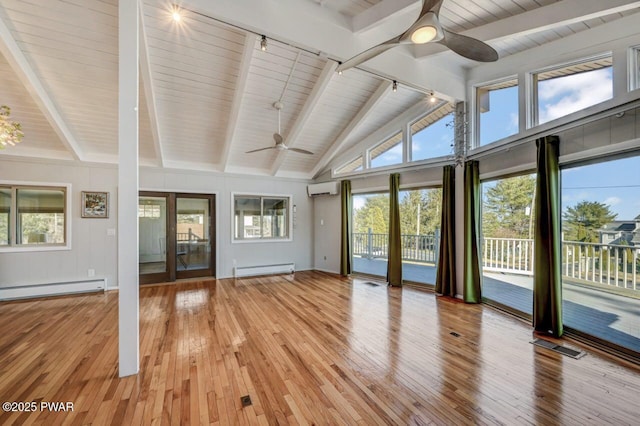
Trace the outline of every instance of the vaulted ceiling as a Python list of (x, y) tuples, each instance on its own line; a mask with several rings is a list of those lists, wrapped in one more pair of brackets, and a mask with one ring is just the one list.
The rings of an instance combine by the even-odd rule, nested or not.
[[(338, 156), (406, 110), (421, 102), (428, 111), (427, 92), (449, 101), (465, 99), (465, 71), (479, 64), (461, 57), (439, 45), (399, 46), (339, 76), (335, 71), (337, 63), (404, 31), (417, 17), (422, 2), (414, 0), (216, 0), (184, 0), (179, 4), (182, 20), (172, 20), (173, 5), (165, 1), (141, 0), (139, 121), (140, 125), (140, 164), (147, 166), (304, 178), (312, 178), (325, 169)], [(22, 144), (0, 151), (0, 155), (116, 163), (118, 144), (118, 3), (114, 0), (0, 0), (0, 105), (10, 105), (13, 119), (22, 123), (25, 136)], [(636, 14), (640, 1), (538, 0), (444, 0), (439, 19), (447, 29), (480, 39), (494, 47), (502, 58)], [(272, 134), (278, 130), (278, 113), (272, 104), (281, 100), (280, 132), (289, 146), (314, 152), (314, 156), (274, 150), (245, 153), (274, 144)], [(268, 38), (267, 52), (260, 49), (262, 34)], [(391, 80), (399, 80), (399, 91), (391, 91)]]

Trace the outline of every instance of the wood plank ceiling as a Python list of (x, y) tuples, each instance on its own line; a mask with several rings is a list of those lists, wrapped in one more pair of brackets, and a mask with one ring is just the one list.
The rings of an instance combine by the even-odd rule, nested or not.
[[(292, 29), (280, 32), (269, 22), (267, 5), (256, 0), (255, 8), (227, 7), (237, 18), (229, 25), (229, 15), (218, 15), (199, 0), (184, 1), (181, 22), (171, 20), (171, 6), (160, 0), (141, 0), (140, 65), (140, 153), (141, 165), (310, 179), (323, 170), (335, 158), (425, 98), (425, 94), (432, 90), (445, 100), (456, 100), (446, 88), (425, 86), (420, 81), (421, 92), (402, 85), (395, 94), (390, 88), (388, 67), (379, 72), (374, 66), (337, 75), (335, 58), (345, 59), (361, 50), (358, 43), (372, 46), (381, 35), (414, 20), (420, 4), (419, 0), (285, 0), (276, 19), (298, 20), (299, 38), (292, 39)], [(111, 163), (117, 162), (118, 5), (116, 0), (0, 0), (0, 104), (11, 106), (13, 119), (22, 123), (26, 137), (21, 145), (0, 151), (0, 155), (63, 159)], [(450, 30), (467, 34), (508, 26), (512, 18), (539, 10), (558, 11), (559, 3), (578, 3), (574, 0), (445, 0), (441, 12), (441, 23)], [(637, 12), (636, 1), (634, 7), (601, 11), (580, 19), (580, 14), (550, 27), (541, 20), (538, 31), (514, 28), (516, 35), (495, 34), (495, 39), (486, 39), (504, 57), (584, 31)], [(322, 50), (328, 40), (310, 46), (304, 23), (309, 13), (327, 21), (326, 39), (344, 29), (344, 22), (367, 26), (349, 42), (335, 44), (333, 51)], [(476, 64), (434, 46), (400, 49), (418, 65), (433, 55), (450, 59), (452, 76)], [(314, 156), (271, 150), (249, 154), (245, 151), (271, 146), (279, 123), (274, 101), (282, 101), (280, 132), (288, 145), (314, 152)], [(269, 34), (267, 51), (260, 50), (260, 33)], [(267, 15), (263, 29), (255, 25), (261, 13)], [(397, 11), (381, 18), (376, 16), (390, 8)]]

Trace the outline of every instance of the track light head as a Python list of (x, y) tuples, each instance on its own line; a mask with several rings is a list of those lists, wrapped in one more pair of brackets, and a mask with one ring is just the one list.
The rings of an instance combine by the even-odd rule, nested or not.
[(396, 80), (393, 80), (393, 83), (392, 88), (393, 92), (397, 92), (398, 88), (398, 84)]
[(262, 35), (261, 38), (260, 46), (262, 51), (267, 51), (267, 39), (265, 35)]

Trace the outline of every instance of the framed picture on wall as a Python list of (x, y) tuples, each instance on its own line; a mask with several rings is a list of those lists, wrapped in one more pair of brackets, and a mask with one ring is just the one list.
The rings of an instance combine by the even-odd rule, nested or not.
[(81, 209), (81, 216), (84, 218), (108, 218), (109, 200), (109, 192), (96, 192), (82, 191)]

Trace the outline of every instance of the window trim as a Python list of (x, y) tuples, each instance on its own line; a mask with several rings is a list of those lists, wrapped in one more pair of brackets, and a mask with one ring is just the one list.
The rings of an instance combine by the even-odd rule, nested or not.
[[(231, 224), (230, 228), (231, 236), (231, 244), (237, 244), (260, 243), (268, 243), (291, 242), (293, 241), (293, 224), (295, 220), (293, 214), (294, 210), (293, 205), (293, 194), (287, 194), (259, 193), (257, 192), (231, 192)], [(276, 238), (272, 237), (266, 238), (262, 237), (249, 239), (239, 239), (235, 237), (235, 202), (236, 196), (259, 198), (262, 206), (262, 199), (285, 198), (288, 200), (287, 213), (287, 238)], [(261, 210), (261, 219), (263, 215)]]
[(638, 45), (630, 46), (628, 50), (627, 65), (628, 63), (628, 91), (632, 91), (640, 89), (640, 44)]
[[(14, 242), (10, 245), (0, 246), (0, 253), (38, 252), (49, 251), (67, 251), (72, 249), (72, 221), (73, 217), (72, 210), (72, 197), (73, 199), (72, 185), (68, 183), (40, 182), (16, 181), (6, 181), (2, 180), (0, 185), (10, 187), (12, 192), (11, 202), (12, 206), (9, 221), (10, 232), (14, 238)], [(64, 210), (65, 242), (62, 244), (42, 244), (32, 245), (24, 244), (16, 245), (15, 243), (16, 223), (15, 218), (12, 222), (12, 216), (17, 215), (17, 201), (14, 195), (16, 189), (26, 189), (64, 189), (65, 193), (65, 212)]]

